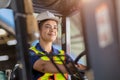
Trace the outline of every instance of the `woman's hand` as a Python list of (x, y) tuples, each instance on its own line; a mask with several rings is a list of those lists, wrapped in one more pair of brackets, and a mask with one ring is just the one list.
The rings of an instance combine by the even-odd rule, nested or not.
[(87, 68), (87, 67), (81, 64), (77, 64), (76, 67), (81, 70), (86, 70)]

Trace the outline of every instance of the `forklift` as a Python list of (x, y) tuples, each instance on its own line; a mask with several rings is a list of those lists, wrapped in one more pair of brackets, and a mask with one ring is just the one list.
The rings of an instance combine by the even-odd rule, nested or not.
[[(0, 8), (5, 8), (10, 9), (13, 11), (15, 26), (15, 28), (11, 28), (10, 26), (5, 27), (2, 23), (4, 23), (4, 20), (1, 24), (0, 22), (0, 28), (4, 29), (8, 32), (9, 36), (12, 36), (17, 42), (14, 46), (10, 46), (6, 45), (7, 40), (5, 43), (1, 43), (0, 48), (0, 55), (2, 56), (4, 50), (4, 54), (14, 57), (12, 61), (9, 60), (5, 62), (1, 60), (0, 65), (1, 63), (4, 65), (0, 66), (1, 71), (1, 74), (7, 73), (7, 75), (3, 76), (8, 78), (2, 80), (32, 80), (31, 75), (32, 75), (31, 68), (29, 61), (29, 55), (26, 53), (29, 53), (28, 48), (29, 50), (30, 45), (33, 41), (37, 39), (37, 36), (34, 35), (37, 33), (37, 23), (33, 14), (33, 13), (37, 13), (37, 14), (48, 10), (61, 18), (61, 26), (60, 32), (57, 43), (66, 53), (70, 54), (74, 53), (75, 58), (74, 63), (78, 63), (82, 58), (82, 62), (87, 65), (87, 70), (83, 72), (84, 74), (84, 79), (83, 76), (77, 75), (78, 79), (73, 75), (70, 79), (71, 80), (119, 80), (120, 78), (119, 73), (120, 75), (120, 68), (119, 70), (120, 65), (119, 60), (120, 60), (119, 39), (119, 15), (119, 6), (120, 2), (116, 0), (96, 0), (98, 1), (92, 0), (31, 0), (1, 0), (0, 4)], [(7, 67), (9, 66), (11, 62), (12, 67)], [(11, 39), (7, 34), (7, 38)], [(3, 37), (0, 39), (4, 41)], [(8, 48), (8, 52), (6, 51), (7, 49), (5, 48)]]

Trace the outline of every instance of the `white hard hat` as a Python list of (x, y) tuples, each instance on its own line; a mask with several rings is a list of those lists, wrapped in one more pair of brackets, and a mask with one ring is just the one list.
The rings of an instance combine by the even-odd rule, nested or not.
[(42, 21), (48, 19), (54, 20), (58, 22), (59, 24), (60, 21), (58, 17), (57, 17), (52, 13), (48, 11), (44, 11), (46, 12), (43, 12), (39, 14), (38, 15), (36, 19), (38, 20), (36, 21)]

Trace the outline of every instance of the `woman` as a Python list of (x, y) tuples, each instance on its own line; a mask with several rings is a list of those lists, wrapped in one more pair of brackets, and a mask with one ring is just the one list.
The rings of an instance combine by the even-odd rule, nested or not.
[[(53, 14), (48, 11), (42, 13), (37, 16), (39, 31), (40, 34), (39, 43), (38, 43), (34, 46), (30, 48), (31, 60), (32, 65), (33, 69), (33, 80), (51, 80), (49, 79), (54, 80), (52, 79), (57, 80), (65, 80), (67, 79), (67, 74), (65, 73), (69, 73), (68, 72), (65, 67), (64, 68), (63, 62), (66, 63), (64, 51), (60, 50), (58, 50), (52, 46), (52, 44), (56, 39), (58, 31), (58, 27), (59, 19), (53, 15)], [(62, 73), (64, 73), (64, 76), (60, 74), (58, 69), (55, 66), (50, 59), (49, 54), (56, 55), (58, 55), (62, 57), (55, 56), (51, 58), (53, 61), (55, 63)], [(75, 71), (72, 65), (69, 63), (70, 64), (66, 64), (69, 69), (73, 72)], [(66, 78), (64, 78), (65, 76)]]

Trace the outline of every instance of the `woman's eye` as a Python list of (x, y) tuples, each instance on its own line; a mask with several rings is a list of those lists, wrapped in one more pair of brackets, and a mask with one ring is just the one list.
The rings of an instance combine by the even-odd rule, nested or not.
[(58, 30), (57, 29), (59, 28), (56, 26), (54, 27), (47, 25), (46, 24), (45, 28), (52, 29)]
[(49, 26), (44, 26), (47, 28), (52, 28)]

